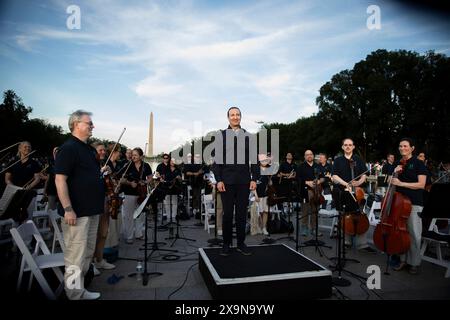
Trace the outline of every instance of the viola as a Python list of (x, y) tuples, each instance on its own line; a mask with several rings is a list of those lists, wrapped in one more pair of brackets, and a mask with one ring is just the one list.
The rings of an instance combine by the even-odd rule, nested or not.
[(117, 219), (119, 210), (123, 202), (123, 197), (122, 197), (118, 194), (118, 190), (117, 185), (114, 181), (110, 174), (108, 174), (104, 176), (106, 188), (107, 189), (108, 203), (109, 213), (112, 219)]
[[(376, 227), (373, 236), (373, 240), (376, 247), (381, 251), (385, 252), (389, 255), (398, 254), (402, 254), (409, 250), (411, 241), (407, 227), (407, 222), (411, 212), (412, 204), (409, 198), (398, 192), (396, 190), (395, 186), (390, 183), (385, 196), (383, 199), (381, 207), (381, 218), (379, 223)], [(403, 160), (400, 163), (402, 170), (407, 161)], [(400, 172), (395, 172), (392, 178), (397, 178), (399, 173)]]

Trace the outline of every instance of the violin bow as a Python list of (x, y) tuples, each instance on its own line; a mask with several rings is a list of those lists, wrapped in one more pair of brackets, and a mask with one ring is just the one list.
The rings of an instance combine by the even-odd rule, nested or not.
[(21, 143), (22, 142), (18, 142), (16, 143), (11, 145), (1, 150), (0, 149), (0, 153), (5, 151)]
[[(22, 188), (25, 189), (33, 182), (34, 178), (34, 177), (28, 181)], [(39, 174), (44, 173), (49, 167), (49, 166), (47, 163), (44, 168), (39, 172)]]
[[(129, 162), (127, 166), (126, 165), (126, 169), (122, 175), (122, 176), (119, 180), (119, 181), (124, 177), (128, 170), (132, 162), (132, 160), (129, 160)], [(120, 183), (116, 186), (115, 193), (119, 192), (118, 191), (118, 189), (120, 185)], [(122, 167), (121, 171), (123, 169)]]
[[(21, 157), (20, 159), (16, 161), (12, 164), (6, 168), (1, 171), (0, 174), (1, 174), (13, 166), (23, 160), (22, 159)], [(35, 152), (37, 151), (35, 150), (34, 150), (28, 154), (24, 159), (28, 158), (31, 155)]]
[(112, 150), (112, 151), (108, 157), (106, 161), (104, 167), (103, 165), (102, 170), (104, 170), (104, 169), (107, 165), (107, 164), (109, 161), (111, 157), (123, 135), (126, 130), (126, 127), (124, 127), (124, 128), (115, 144)]

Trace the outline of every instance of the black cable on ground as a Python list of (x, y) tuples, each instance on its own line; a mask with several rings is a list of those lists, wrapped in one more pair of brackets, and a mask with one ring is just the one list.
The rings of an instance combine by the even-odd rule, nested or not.
[(186, 283), (190, 272), (193, 268), (194, 266), (198, 265), (198, 262), (195, 263), (189, 267), (189, 268), (186, 273), (186, 276), (183, 282), (180, 287), (179, 287), (174, 291), (170, 294), (169, 295), (167, 299), (170, 300), (170, 297), (183, 288), (185, 284)]

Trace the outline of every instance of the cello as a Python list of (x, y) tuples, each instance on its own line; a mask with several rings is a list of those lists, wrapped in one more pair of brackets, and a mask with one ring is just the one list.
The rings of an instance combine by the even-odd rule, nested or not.
[[(395, 254), (402, 254), (409, 250), (410, 246), (410, 237), (407, 228), (407, 222), (411, 212), (412, 204), (409, 198), (396, 191), (396, 187), (390, 182), (385, 196), (383, 199), (381, 207), (381, 218), (379, 223), (376, 227), (373, 236), (373, 241), (375, 245), (379, 250), (388, 254), (388, 256)], [(407, 161), (402, 159), (400, 163), (403, 169)], [(394, 173), (393, 178), (398, 178), (399, 171)]]
[(360, 209), (365, 199), (365, 194), (364, 190), (360, 187), (355, 187), (350, 184), (357, 179), (354, 176), (355, 161), (351, 158), (349, 161), (351, 172), (352, 179), (349, 183), (349, 187), (346, 191), (350, 192), (350, 194), (357, 205), (359, 209), (353, 212), (345, 213), (343, 217), (344, 221), (341, 225), (345, 233), (346, 234), (351, 236), (364, 234), (369, 228), (369, 221), (366, 215)]

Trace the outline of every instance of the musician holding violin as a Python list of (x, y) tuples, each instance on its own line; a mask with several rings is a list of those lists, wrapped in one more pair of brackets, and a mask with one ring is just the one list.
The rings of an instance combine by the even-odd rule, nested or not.
[[(300, 227), (303, 236), (314, 235), (316, 228), (316, 217), (320, 203), (317, 203), (316, 198), (321, 196), (322, 189), (321, 185), (325, 180), (322, 175), (321, 170), (318, 164), (314, 162), (314, 153), (310, 150), (305, 150), (304, 157), (305, 161), (298, 166), (298, 179), (300, 182), (300, 189), (303, 196), (307, 201), (302, 206), (302, 218), (300, 221)], [(311, 217), (311, 223), (309, 223), (309, 217)]]
[(95, 147), (102, 167), (106, 169), (104, 174), (106, 194), (105, 197), (105, 201), (104, 212), (100, 215), (98, 228), (96, 245), (94, 255), (94, 266), (98, 269), (110, 270), (115, 268), (115, 265), (108, 263), (103, 257), (103, 252), (108, 234), (110, 218), (111, 216), (111, 201), (115, 194), (114, 194), (117, 184), (114, 175), (118, 170), (118, 161), (120, 157), (120, 145), (109, 145), (108, 148), (109, 160), (106, 159), (107, 154), (105, 146), (101, 143), (97, 143)]
[[(19, 144), (18, 149), (17, 157), (13, 159), (12, 163), (16, 163), (11, 166), (8, 165), (9, 169), (6, 170), (5, 179), (5, 184), (12, 184), (16, 186), (23, 187), (28, 190), (31, 190), (38, 186), (40, 179), (40, 173), (41, 169), (39, 164), (33, 159), (29, 155), (32, 149), (31, 145), (28, 141), (24, 141)], [(27, 210), (28, 212), (28, 219), (32, 218), (33, 211), (36, 199), (36, 196), (34, 196)]]
[(152, 180), (152, 171), (150, 165), (143, 161), (143, 152), (141, 148), (134, 148), (132, 151), (132, 159), (126, 175), (120, 181), (121, 186), (124, 196), (122, 211), (122, 230), (127, 244), (132, 244), (135, 237), (138, 239), (143, 239), (144, 223), (145, 215), (141, 215), (135, 221), (133, 218), (133, 214), (136, 208), (144, 201), (147, 194), (147, 186)]
[(420, 251), (422, 227), (422, 221), (419, 215), (423, 208), (423, 190), (425, 187), (427, 176), (427, 171), (424, 163), (412, 155), (415, 148), (413, 140), (409, 138), (402, 138), (399, 143), (399, 151), (402, 158), (400, 161), (404, 164), (402, 165), (398, 161), (394, 172), (399, 174), (397, 178), (392, 178), (391, 183), (396, 186), (396, 191), (407, 197), (411, 201), (412, 207), (407, 223), (407, 228), (410, 238), (410, 248), (406, 253), (400, 256), (401, 262), (399, 266), (393, 269), (397, 271), (408, 269), (411, 274), (417, 274), (419, 266), (421, 262)]
[[(359, 250), (363, 250), (369, 253), (375, 253), (376, 251), (368, 246), (367, 241), (367, 231), (369, 226), (367, 218), (361, 211), (360, 207), (361, 203), (364, 199), (364, 192), (360, 186), (364, 184), (367, 177), (365, 172), (367, 172), (366, 167), (362, 159), (353, 153), (355, 147), (353, 139), (349, 138), (342, 139), (342, 148), (344, 155), (336, 158), (333, 165), (333, 172), (332, 179), (335, 185), (333, 189), (333, 199), (336, 205), (337, 211), (343, 211), (345, 206), (345, 218), (347, 227), (352, 227), (354, 237), (355, 247)], [(352, 238), (345, 229), (346, 236), (346, 245), (350, 247)], [(352, 225), (356, 222), (356, 226)]]

